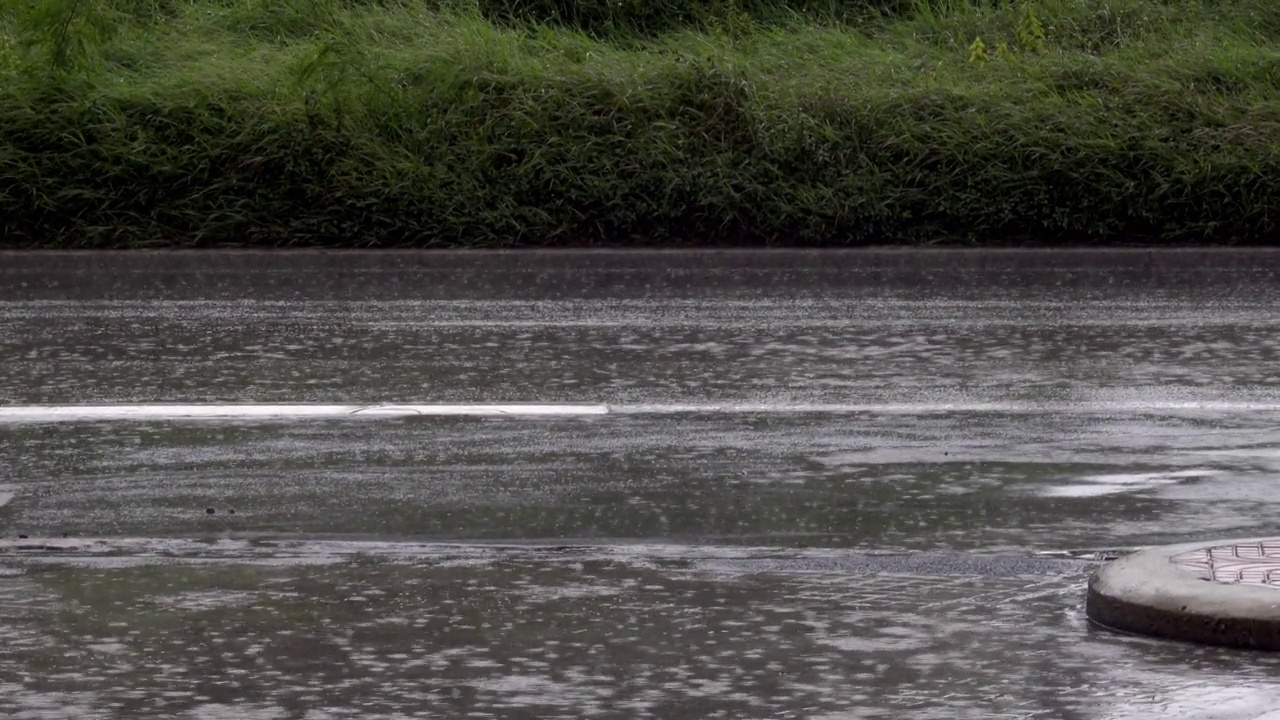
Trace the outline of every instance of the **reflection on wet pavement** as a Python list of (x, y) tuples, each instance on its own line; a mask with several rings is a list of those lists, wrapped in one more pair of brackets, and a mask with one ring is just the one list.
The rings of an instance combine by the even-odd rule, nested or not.
[(6, 302), (0, 348), (9, 359), (0, 389), (12, 403), (80, 403), (129, 401), (284, 402), (697, 402), (937, 402), (975, 400), (1094, 401), (1280, 399), (1280, 340), (1270, 299), (1210, 304), (1063, 302), (1058, 303), (873, 301), (836, 294), (819, 302), (765, 296), (754, 302), (597, 300), (324, 302), (98, 301), (72, 303), (42, 300)]
[(889, 255), (697, 255), (654, 260), (501, 255), (278, 260), (180, 259), (80, 261), (38, 267), (0, 255), (0, 397), (5, 404), (153, 402), (575, 402), (623, 406), (616, 414), (576, 417), (473, 417), (0, 424), (0, 717), (296, 720), (436, 718), (1000, 718), (1273, 720), (1280, 700), (1280, 657), (1130, 638), (1089, 628), (1083, 617), (1083, 583), (1099, 558), (1148, 544), (1280, 533), (1275, 477), (1280, 473), (1279, 254), (976, 256)]
[(1177, 542), (1186, 538), (1261, 535), (1280, 532), (1274, 487), (1280, 456), (1272, 452), (1280, 412), (1187, 412), (1140, 416), (977, 413), (804, 415), (606, 416), (578, 418), (412, 418), (369, 422), (235, 423), (106, 423), (12, 426), (0, 451), (13, 499), (0, 510), (0, 533), (166, 535), (248, 532), (365, 534), (386, 537), (527, 540), (649, 538), (686, 541), (928, 550), (1006, 548), (1035, 551)]
[(1057, 576), (1005, 577), (726, 570), (725, 564), (580, 557), (565, 560), (495, 557), (367, 558), (315, 565), (146, 565), (101, 569), (31, 563), (3, 603), (6, 644), (0, 675), (11, 679), (0, 699), (0, 710), (12, 717), (368, 718), (435, 717), (788, 717), (803, 718), (1182, 717), (1218, 687), (1235, 690), (1233, 717), (1255, 717), (1273, 704), (1275, 684), (1242, 687), (1241, 675), (1266, 678), (1280, 668), (1280, 658), (1132, 639), (1087, 628), (1079, 603), (1080, 567)]

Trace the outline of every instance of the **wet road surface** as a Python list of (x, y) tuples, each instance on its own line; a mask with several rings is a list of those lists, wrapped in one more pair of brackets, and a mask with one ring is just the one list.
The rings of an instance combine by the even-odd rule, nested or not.
[(1270, 718), (1280, 704), (1280, 658), (1137, 639), (1094, 630), (1083, 621), (1084, 580), (1102, 556), (1139, 545), (1280, 533), (1280, 253), (1121, 252), (538, 254), (0, 256), (0, 396), (8, 407), (72, 403), (580, 403), (605, 405), (608, 414), (529, 417), (354, 417), (0, 422), (0, 650), (0, 715), (21, 718), (793, 717), (798, 718)]

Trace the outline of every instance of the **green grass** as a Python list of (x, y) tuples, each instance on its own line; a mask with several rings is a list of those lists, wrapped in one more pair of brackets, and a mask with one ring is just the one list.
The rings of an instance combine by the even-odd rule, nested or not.
[(938, 243), (1131, 241), (1264, 243), (1277, 239), (1280, 166), (1280, 3), (1262, 0), (817, 0), (425, 0), (35, 0), (4, 5), (0, 18), (0, 245), (57, 247), (122, 247), (237, 244), (369, 246)]

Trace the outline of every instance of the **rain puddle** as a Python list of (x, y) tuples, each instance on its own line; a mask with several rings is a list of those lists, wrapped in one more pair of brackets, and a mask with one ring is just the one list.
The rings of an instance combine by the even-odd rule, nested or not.
[[(926, 718), (1178, 716), (1204, 706), (1204, 695), (1236, 678), (1280, 672), (1280, 658), (1152, 642), (1091, 629), (1082, 615), (1083, 583), (1096, 563), (987, 554), (912, 554), (645, 545), (560, 548), (316, 541), (230, 542), (185, 544), (139, 540), (95, 553), (64, 547), (56, 559), (43, 552), (10, 550), (4, 563), (24, 574), (0, 580), (0, 625), (8, 641), (0, 659), (0, 712), (15, 719), (133, 717), (227, 718), (587, 717), (619, 718), (852, 717)], [(1225, 718), (1257, 718), (1280, 685), (1262, 684), (1217, 706)]]

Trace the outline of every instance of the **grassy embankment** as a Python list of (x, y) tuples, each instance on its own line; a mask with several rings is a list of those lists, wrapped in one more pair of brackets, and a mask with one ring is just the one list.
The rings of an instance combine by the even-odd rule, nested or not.
[(215, 244), (433, 245), (755, 243), (833, 244), (1148, 239), (1182, 242), (1267, 242), (1280, 236), (1280, 3), (1270, 0), (401, 0), (34, 0), (3, 5), (0, 21), (0, 244), (92, 247)]

